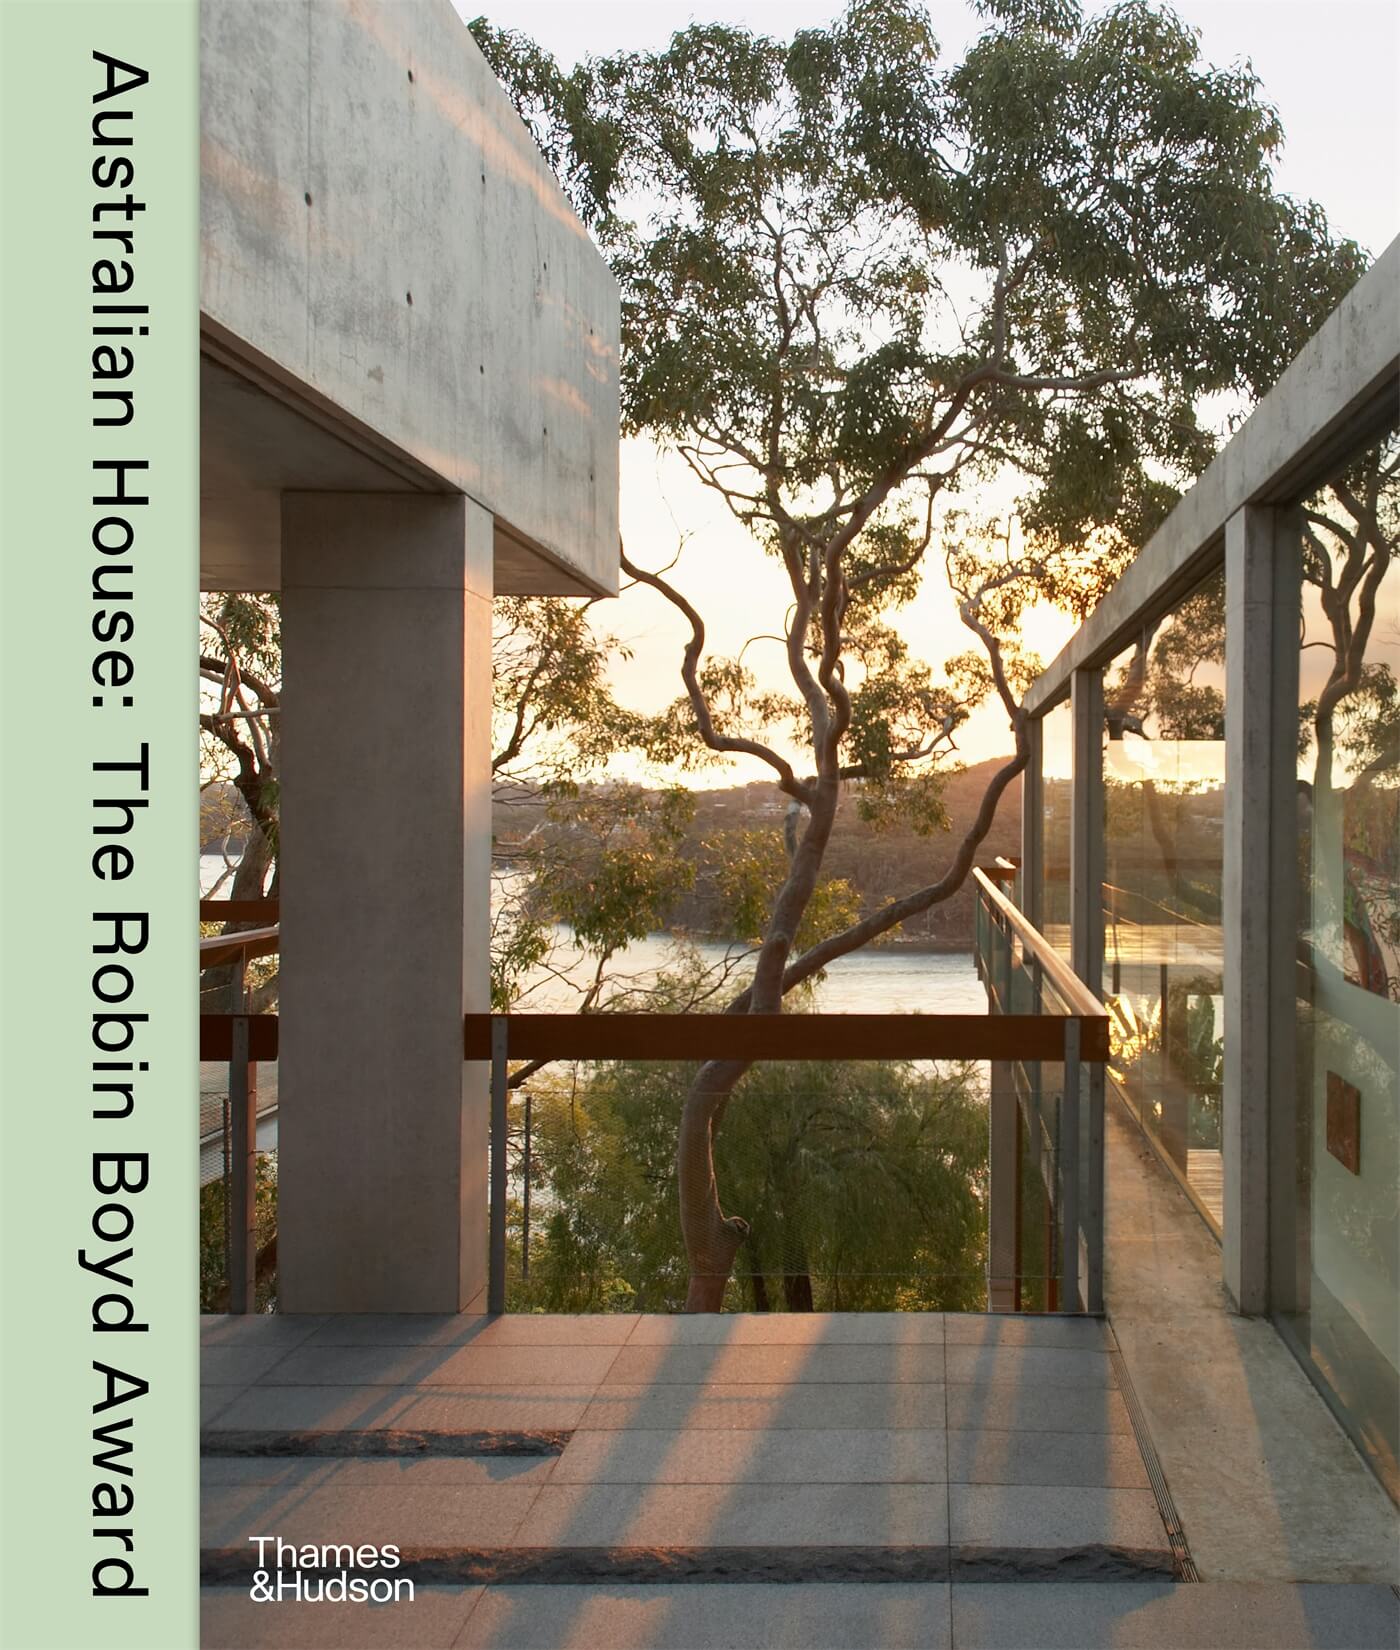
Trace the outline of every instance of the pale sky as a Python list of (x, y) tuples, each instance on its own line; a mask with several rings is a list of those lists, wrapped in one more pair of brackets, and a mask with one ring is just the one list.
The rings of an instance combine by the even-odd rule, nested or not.
[[(1262, 82), (1262, 95), (1279, 110), (1286, 139), (1276, 170), (1276, 185), (1287, 194), (1320, 201), (1335, 232), (1353, 237), (1377, 255), (1400, 230), (1400, 7), (1391, 0), (1179, 0), (1173, 9), (1199, 33), (1202, 57), (1220, 67), (1248, 58)], [(637, 439), (624, 444), (621, 463), (621, 516), (629, 555), (644, 566), (659, 567), (672, 558), (682, 529), (688, 536), (686, 551), (670, 576), (706, 617), (709, 651), (730, 655), (753, 633), (779, 631), (790, 596), (784, 573), (749, 541), (720, 501), (692, 477), (682, 461)], [(675, 30), (695, 20), (733, 22), (778, 37), (831, 20), (843, 7), (790, 0), (589, 0), (452, 0), (465, 18), (484, 11), (494, 24), (522, 29), (568, 64), (589, 53), (662, 47)], [(665, 602), (648, 591), (635, 590), (597, 610), (600, 625), (616, 633), (635, 654), (613, 672), (619, 698), (644, 710), (659, 707), (679, 692), (678, 661), (688, 631)], [(894, 619), (914, 650), (936, 666), (973, 640), (959, 624), (936, 565), (918, 599)], [(984, 26), (967, 5), (934, 0), (928, 5), (947, 62), (955, 62)], [(1001, 753), (1011, 746), (1003, 715), (989, 706), (963, 728), (958, 744), (968, 762)], [(1047, 612), (1029, 620), (1023, 640), (1048, 662), (1073, 628), (1063, 616)], [(789, 686), (777, 643), (760, 642), (750, 648), (746, 658), (772, 686)], [(739, 783), (768, 776), (763, 765), (747, 760), (701, 777), (700, 783)]]

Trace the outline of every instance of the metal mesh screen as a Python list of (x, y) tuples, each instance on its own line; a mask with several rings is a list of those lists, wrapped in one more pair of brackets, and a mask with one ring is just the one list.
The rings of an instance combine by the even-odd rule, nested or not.
[[(713, 1171), (721, 1212), (746, 1224), (726, 1277), (722, 1305), (730, 1310), (982, 1310), (986, 1305), (987, 1122), (983, 1068), (888, 1062), (757, 1063), (741, 1077), (723, 1108), (713, 1139)], [(508, 1308), (512, 1310), (668, 1312), (684, 1306), (690, 1272), (680, 1218), (677, 1143), (685, 1101), (698, 1067), (654, 1061), (556, 1065), (512, 1094), (509, 1111)], [(704, 1204), (711, 1166), (702, 1153), (688, 1166), (695, 1198)]]

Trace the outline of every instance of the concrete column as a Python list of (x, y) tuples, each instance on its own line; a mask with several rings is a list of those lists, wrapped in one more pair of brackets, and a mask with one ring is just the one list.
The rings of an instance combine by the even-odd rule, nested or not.
[(1027, 723), (1028, 759), (1022, 778), (1021, 845), (1021, 908), (1032, 924), (1039, 928), (1042, 920), (1043, 906), (1043, 724), (1040, 718), (1033, 718)]
[(1223, 1136), (1223, 1271), (1225, 1286), (1241, 1313), (1259, 1314), (1270, 1308), (1270, 1144), (1286, 1159), (1292, 1150), (1295, 913), (1299, 540), (1295, 515), (1249, 505), (1232, 516), (1226, 525), (1226, 754), (1222, 900), (1224, 1013)]
[(284, 494), (282, 511), (283, 631), (279, 1269), (282, 1306), (292, 1312), (455, 1312), (475, 1302), (486, 1286), (488, 1097), (485, 1067), (463, 1064), (462, 1013), (489, 1008), (489, 804), (491, 516), (461, 495), (381, 494)]
[(1072, 745), (1071, 896), (1071, 962), (1076, 973), (1096, 996), (1102, 996), (1103, 952), (1103, 888), (1105, 860), (1103, 786), (1103, 700), (1102, 671), (1095, 669), (1075, 669), (1071, 681)]

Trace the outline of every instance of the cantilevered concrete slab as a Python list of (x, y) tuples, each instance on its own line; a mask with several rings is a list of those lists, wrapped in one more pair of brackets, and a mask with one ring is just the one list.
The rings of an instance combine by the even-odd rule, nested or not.
[(618, 292), (612, 276), (448, 0), (368, 5), (349, 0), (205, 0), (201, 8), (201, 587), (283, 593), (284, 681), (279, 709), (282, 857), (279, 1275), (283, 1308), (305, 1311), (460, 1311), (484, 1284), (487, 1135), (484, 1073), (462, 1059), (462, 1015), (488, 1003), (490, 604), (494, 594), (613, 594), (618, 581)]
[(206, 0), (201, 9), (201, 246), (202, 454), (206, 588), (280, 588), (279, 491), (414, 489), (464, 493), (495, 518), (495, 590), (504, 593), (614, 593), (617, 587), (618, 296), (615, 281), (448, 0), (403, 0), (371, 7), (340, 0)]

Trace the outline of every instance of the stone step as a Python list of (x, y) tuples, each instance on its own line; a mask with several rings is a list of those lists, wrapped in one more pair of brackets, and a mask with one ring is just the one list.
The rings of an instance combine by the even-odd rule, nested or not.
[[(400, 1561), (393, 1573), (422, 1585), (726, 1585), (749, 1582), (773, 1585), (920, 1582), (1110, 1583), (1176, 1579), (1170, 1552), (1108, 1545), (1025, 1549), (931, 1545), (810, 1545), (546, 1547), (424, 1546), (398, 1544)], [(260, 1572), (247, 1547), (202, 1548), (201, 1579), (205, 1586), (248, 1586)], [(345, 1563), (345, 1573), (370, 1579), (383, 1572)], [(290, 1578), (295, 1567), (285, 1566), (282, 1573)]]
[(207, 1588), (202, 1599), (202, 1650), (506, 1650), (797, 1650), (1226, 1650), (1393, 1650), (1400, 1637), (1400, 1607), (1389, 1587), (1238, 1584), (1177, 1585), (1160, 1582), (1025, 1584), (940, 1582), (641, 1584), (615, 1582), (593, 1585), (422, 1586), (411, 1600), (378, 1607), (364, 1604), (270, 1605), (249, 1600), (246, 1589)]

